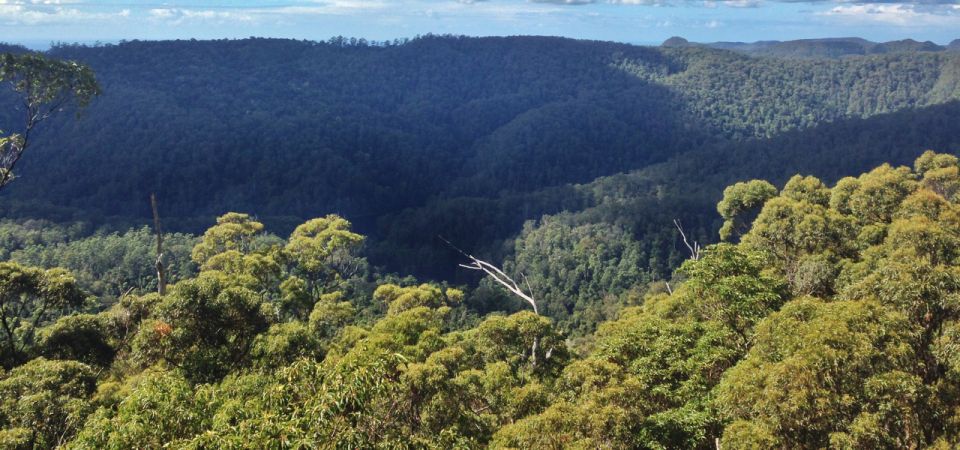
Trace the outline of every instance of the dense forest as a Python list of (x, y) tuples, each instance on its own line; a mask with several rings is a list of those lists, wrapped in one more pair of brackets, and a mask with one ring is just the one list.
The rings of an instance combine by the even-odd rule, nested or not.
[[(223, 210), (245, 210), (283, 234), (310, 217), (336, 211), (368, 236), (370, 261), (389, 270), (457, 281), (456, 256), (436, 235), (443, 235), (462, 247), (497, 258), (510, 254), (511, 241), (526, 220), (595, 206), (596, 198), (570, 184), (683, 159), (684, 154), (718, 148), (747, 154), (743, 146), (774, 146), (784, 133), (811, 130), (818, 142), (805, 147), (806, 135), (774, 156), (788, 172), (807, 162), (808, 151), (829, 153), (833, 139), (863, 155), (879, 155), (873, 149), (885, 140), (829, 127), (838, 122), (857, 128), (857, 121), (899, 112), (923, 114), (923, 108), (960, 98), (960, 53), (900, 52), (839, 60), (789, 60), (749, 57), (728, 51), (704, 48), (640, 47), (613, 43), (537, 37), (481, 38), (429, 36), (407, 41), (376, 43), (338, 38), (325, 42), (255, 39), (220, 41), (128, 42), (97, 47), (61, 46), (49, 50), (49, 56), (80, 61), (91, 66), (104, 90), (78, 120), (63, 114), (37, 131), (32, 158), (23, 160), (20, 177), (3, 196), (4, 217), (91, 222), (94, 229), (109, 223), (118, 233), (149, 223), (149, 194), (156, 192), (168, 229), (198, 234)], [(712, 238), (713, 207), (724, 185), (737, 179), (727, 175), (681, 216), (667, 217), (654, 260), (655, 276), (666, 277), (683, 255), (675, 250), (671, 220), (680, 217)], [(909, 160), (927, 148), (952, 149), (953, 128), (930, 130), (923, 137), (941, 142), (903, 142), (898, 162)], [(845, 171), (858, 171), (894, 157), (880, 157), (844, 166)], [(730, 163), (711, 172), (729, 174), (741, 162), (731, 159)], [(836, 170), (831, 161), (809, 170), (812, 174)], [(641, 240), (654, 231), (636, 227), (628, 231)]]
[[(678, 42), (658, 47), (539, 37), (483, 38), (428, 36), (382, 43), (340, 38), (319, 42), (267, 39), (143, 42), (99, 46), (59, 45), (40, 56), (17, 46), (0, 46), (1, 103), (0, 168), (0, 447), (7, 448), (936, 448), (960, 447), (960, 133), (960, 53), (891, 43), (860, 56), (765, 54)], [(64, 88), (76, 103), (57, 103)]]
[[(196, 241), (188, 256), (200, 272), (182, 278), (165, 294), (127, 292), (105, 311), (83, 290), (84, 282), (63, 269), (39, 269), (13, 261), (0, 263), (3, 325), (0, 382), (0, 443), (9, 448), (475, 448), (897, 448), (951, 448), (960, 443), (958, 338), (960, 334), (960, 163), (955, 156), (926, 152), (910, 168), (885, 164), (859, 176), (842, 178), (831, 187), (811, 176), (794, 176), (780, 189), (761, 179), (728, 186), (719, 205), (726, 242), (693, 251), (669, 285), (634, 284), (633, 306), (623, 305), (585, 341), (572, 342), (547, 315), (552, 307), (480, 316), (469, 307), (472, 293), (446, 285), (376, 276), (359, 253), (364, 239), (340, 216), (328, 215), (302, 223), (284, 240), (266, 235), (264, 225), (246, 214), (226, 213)], [(65, 239), (60, 233), (30, 233), (31, 227), (4, 226), (18, 242)], [(567, 236), (617, 240), (602, 230), (586, 229), (544, 235), (562, 245)], [(576, 270), (591, 271), (592, 260), (613, 251), (597, 242)], [(636, 261), (621, 247), (622, 264), (636, 268)], [(614, 307), (597, 301), (594, 310)]]

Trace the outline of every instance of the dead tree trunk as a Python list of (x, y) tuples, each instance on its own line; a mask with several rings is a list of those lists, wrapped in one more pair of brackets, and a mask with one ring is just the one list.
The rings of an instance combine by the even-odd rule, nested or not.
[[(441, 239), (464, 256), (471, 260), (471, 264), (459, 264), (460, 267), (472, 270), (476, 270), (484, 272), (499, 284), (506, 288), (508, 291), (519, 297), (531, 305), (535, 314), (539, 315), (537, 304), (532, 294), (532, 289), (524, 274), (521, 275), (529, 293), (529, 294), (522, 289), (519, 284), (498, 267), (492, 264), (477, 258), (461, 250), (445, 239), (441, 237)], [(534, 340), (531, 350), (531, 365), (536, 368), (537, 362), (537, 354), (539, 343), (539, 338), (534, 336)], [(548, 352), (548, 359), (551, 352)]]
[(151, 193), (151, 204), (155, 228), (156, 238), (156, 259), (155, 264), (158, 280), (157, 290), (159, 295), (163, 296), (166, 292), (166, 275), (163, 260), (163, 237), (158, 210), (155, 194)]
[(679, 220), (674, 219), (673, 223), (678, 230), (682, 238), (683, 242), (688, 249), (692, 260), (696, 261), (700, 259), (701, 253), (701, 247), (698, 242), (694, 241), (693, 242), (689, 242), (684, 230)]

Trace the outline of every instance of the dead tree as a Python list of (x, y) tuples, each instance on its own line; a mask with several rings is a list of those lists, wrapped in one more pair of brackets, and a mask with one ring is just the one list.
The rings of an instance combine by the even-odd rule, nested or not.
[[(481, 271), (487, 274), (495, 281), (506, 288), (507, 290), (516, 295), (531, 305), (535, 313), (539, 315), (536, 302), (532, 295), (528, 294), (509, 276), (499, 268), (492, 264), (477, 258), (463, 251), (455, 246), (447, 240), (441, 237), (441, 239), (464, 256), (471, 260), (471, 264), (459, 264), (460, 267), (468, 269)], [(528, 290), (532, 291), (525, 275), (520, 274), (523, 278)]]
[(688, 239), (680, 222), (678, 219), (674, 219), (673, 222), (675, 226), (678, 230), (682, 238), (683, 242), (688, 249), (691, 255), (691, 259), (695, 261), (699, 260), (701, 253), (701, 247), (698, 242), (694, 241), (692, 243), (688, 241)]
[(156, 255), (157, 253), (155, 264), (158, 280), (158, 294), (162, 296), (166, 294), (166, 275), (163, 260), (163, 238), (157, 204), (155, 195), (152, 192), (150, 196), (156, 235)]
[[(444, 238), (439, 238), (470, 260), (471, 264), (459, 264), (459, 267), (472, 270), (482, 271), (499, 284), (515, 295), (519, 297), (531, 305), (535, 314), (539, 315), (537, 304), (532, 294), (532, 289), (525, 275), (521, 275), (529, 293), (525, 292), (516, 281), (495, 265), (491, 264), (463, 251)], [(537, 363), (537, 354), (539, 343), (539, 337), (534, 337), (530, 358), (532, 367), (536, 367)], [(548, 360), (552, 353), (552, 349), (550, 349), (545, 356)]]

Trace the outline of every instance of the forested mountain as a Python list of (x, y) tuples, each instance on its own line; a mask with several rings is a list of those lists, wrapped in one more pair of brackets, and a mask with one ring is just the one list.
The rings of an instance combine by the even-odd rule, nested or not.
[[(21, 165), (13, 166), (26, 146), (16, 108), (0, 110), (0, 352), (0, 448), (492, 448), (553, 449), (956, 448), (960, 441), (960, 194), (960, 53), (919, 51), (911, 44), (881, 54), (840, 58), (776, 58), (674, 43), (656, 48), (542, 37), (474, 38), (429, 36), (409, 41), (374, 43), (339, 38), (323, 43), (282, 40), (131, 42), (98, 47), (58, 46), (48, 54), (90, 64), (100, 85), (84, 65), (38, 58), (11, 46), (0, 61), (1, 101), (17, 101), (33, 86), (37, 103), (69, 106), (38, 126)], [(164, 233), (151, 228), (151, 192), (159, 198)], [(61, 94), (79, 98), (75, 103), (55, 103)]]
[[(457, 254), (435, 237), (440, 234), (482, 254), (504, 256), (514, 253), (512, 240), (525, 220), (566, 210), (576, 212), (603, 203), (589, 183), (598, 177), (647, 168), (641, 179), (657, 172), (682, 182), (710, 172), (717, 180), (693, 186), (695, 192), (662, 212), (618, 225), (649, 248), (638, 255), (647, 278), (665, 278), (682, 257), (671, 222), (681, 217), (702, 241), (714, 236), (713, 205), (722, 186), (736, 179), (745, 163), (764, 172), (769, 161), (752, 159), (753, 148), (768, 148), (771, 168), (787, 173), (809, 166), (809, 173), (836, 173), (836, 165), (807, 157), (809, 152), (829, 153), (834, 140), (865, 155), (839, 167), (853, 172), (885, 159), (911, 158), (925, 147), (914, 142), (895, 147), (905, 155), (871, 153), (870, 147), (887, 145), (864, 120), (896, 112), (888, 125), (910, 130), (913, 122), (935, 119), (923, 109), (960, 97), (960, 55), (944, 52), (903, 52), (838, 60), (788, 60), (749, 57), (709, 48), (650, 48), (611, 43), (539, 37), (475, 38), (429, 36), (408, 41), (375, 43), (339, 38), (322, 43), (267, 39), (208, 41), (128, 42), (97, 47), (59, 46), (47, 52), (53, 57), (79, 60), (94, 68), (104, 92), (78, 119), (64, 115), (44, 124), (17, 180), (2, 196), (5, 216), (111, 223), (119, 233), (148, 222), (150, 192), (156, 192), (169, 230), (198, 232), (224, 209), (248, 211), (283, 233), (309, 217), (335, 212), (351, 219), (361, 231), (371, 235), (368, 250), (373, 262), (402, 272), (450, 278), (455, 275)], [(932, 147), (950, 150), (955, 136), (946, 125), (919, 136)], [(709, 167), (672, 173), (670, 167), (707, 160), (689, 155), (715, 155)], [(660, 205), (664, 197), (646, 196), (630, 200)], [(17, 119), (4, 114), (0, 128), (11, 128)]]

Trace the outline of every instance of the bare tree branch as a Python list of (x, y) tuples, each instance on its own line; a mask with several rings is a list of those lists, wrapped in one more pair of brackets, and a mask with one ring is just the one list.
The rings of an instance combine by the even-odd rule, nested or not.
[[(472, 270), (477, 270), (482, 271), (488, 275), (495, 281), (506, 288), (507, 290), (516, 295), (531, 305), (535, 313), (539, 315), (537, 304), (533, 296), (525, 292), (519, 287), (518, 283), (496, 266), (488, 262), (479, 259), (454, 246), (451, 242), (442, 237), (439, 238), (463, 255), (472, 261), (471, 264), (459, 264), (460, 267)], [(523, 275), (525, 283), (527, 278)], [(529, 290), (529, 283), (527, 283), (528, 288)]]
[(679, 220), (674, 218), (673, 222), (680, 234), (685, 245), (688, 249), (691, 255), (691, 259), (695, 261), (699, 260), (701, 253), (701, 248), (698, 242), (693, 241), (692, 245), (689, 241)]
[[(520, 287), (517, 282), (495, 265), (479, 259), (463, 251), (441, 236), (437, 236), (442, 240), (457, 251), (466, 257), (471, 260), (471, 264), (459, 264), (459, 266), (467, 269), (483, 271), (495, 281), (512, 293), (516, 295), (531, 305), (535, 314), (539, 315), (537, 304), (532, 294), (532, 289), (525, 275), (521, 274), (526, 285), (530, 293), (525, 292)], [(539, 337), (534, 336), (533, 343), (531, 347), (530, 360), (532, 368), (537, 366), (537, 354), (539, 347)], [(552, 353), (552, 348), (546, 353), (546, 359), (549, 359)]]
[[(458, 264), (465, 269), (484, 271), (491, 278), (516, 296), (521, 298), (533, 307), (533, 313), (539, 316), (540, 312), (537, 308), (537, 302), (533, 297), (533, 289), (531, 287), (526, 275), (520, 274), (530, 293), (524, 292), (520, 285), (498, 267), (474, 256), (460, 249), (442, 236), (437, 236), (444, 242), (462, 255), (467, 257), (472, 262), (469, 264)], [(540, 346), (540, 338), (534, 335), (533, 344), (530, 349), (530, 365), (537, 368), (537, 352)], [(552, 348), (547, 351), (545, 359), (549, 359), (553, 352)]]

